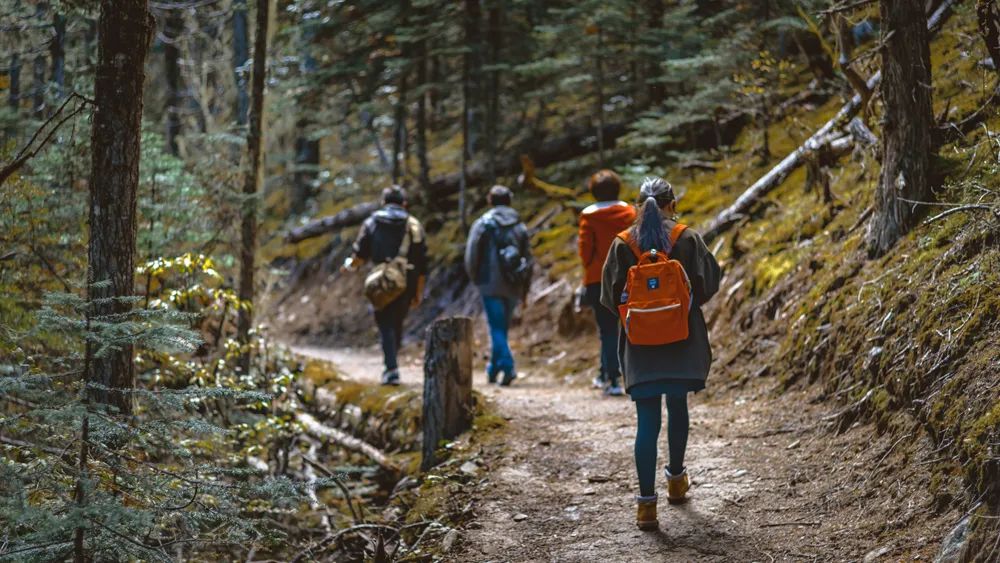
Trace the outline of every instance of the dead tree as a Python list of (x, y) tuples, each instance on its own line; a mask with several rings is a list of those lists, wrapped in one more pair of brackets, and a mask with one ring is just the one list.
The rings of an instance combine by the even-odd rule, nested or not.
[(977, 0), (977, 13), (978, 27), (995, 70), (1000, 71), (1000, 19), (998, 16), (995, 5), (995, 0)]
[[(90, 188), (87, 289), (88, 299), (87, 322), (92, 329), (121, 321), (129, 315), (133, 292), (135, 263), (137, 190), (139, 174), (144, 65), (155, 23), (145, 0), (102, 0), (98, 25), (99, 47), (94, 90), (95, 106), (92, 129), (92, 164)], [(124, 415), (132, 412), (132, 392), (135, 382), (135, 367), (133, 361), (133, 344), (125, 339), (109, 350), (96, 354), (95, 345), (88, 340), (85, 362), (85, 376), (89, 385), (88, 396), (97, 402), (115, 407)]]
[[(248, 134), (248, 144), (249, 166), (243, 188), (243, 202), (242, 211), (240, 265), (238, 295), (243, 305), (239, 309), (237, 328), (238, 332), (238, 340), (243, 347), (249, 344), (249, 332), (252, 324), (253, 312), (255, 260), (257, 241), (257, 193), (261, 181), (262, 167), (263, 102), (266, 68), (267, 41), (269, 18), (269, 0), (258, 0), (256, 19), (256, 35), (254, 41), (253, 63), (251, 93), (250, 124)], [(245, 374), (249, 369), (250, 350), (244, 350), (241, 359), (241, 366)]]
[(453, 317), (436, 321), (428, 328), (425, 346), (423, 422), (422, 470), (427, 470), (436, 463), (435, 453), (441, 441), (454, 438), (471, 426), (473, 411), (472, 382), (472, 320), (467, 317)]
[(881, 91), (884, 107), (882, 140), (883, 162), (875, 199), (873, 217), (868, 230), (868, 249), (871, 257), (884, 255), (913, 224), (915, 212), (913, 201), (925, 201), (931, 194), (931, 159), (934, 152), (933, 133), (935, 124), (932, 109), (931, 75), (929, 37), (923, 16), (923, 0), (883, 0), (880, 4), (883, 29), (882, 70), (884, 78)]

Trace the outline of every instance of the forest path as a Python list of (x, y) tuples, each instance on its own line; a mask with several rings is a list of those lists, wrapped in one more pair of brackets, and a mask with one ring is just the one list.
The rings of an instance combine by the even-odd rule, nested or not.
[[(641, 532), (634, 526), (636, 482), (632, 451), (636, 425), (634, 405), (628, 398), (609, 398), (581, 386), (566, 386), (540, 368), (507, 389), (489, 385), (478, 365), (473, 385), (493, 403), (509, 425), (483, 447), (481, 480), (469, 485), (476, 516), (461, 532), (462, 540), (449, 561), (783, 561), (842, 560), (849, 543), (856, 554), (858, 538), (835, 537), (846, 531), (844, 522), (826, 518), (830, 459), (814, 454), (824, 435), (806, 422), (815, 419), (804, 396), (794, 398), (801, 408), (789, 409), (789, 402), (746, 389), (694, 394), (690, 403), (692, 425), (686, 461), (693, 478), (690, 502), (677, 506), (659, 503), (659, 532)], [(375, 349), (295, 348), (296, 353), (329, 361), (354, 380), (377, 383), (381, 370), (381, 354)], [(423, 380), (419, 362), (411, 357), (402, 367), (402, 383), (419, 391)], [(658, 467), (666, 464), (665, 416)], [(657, 477), (657, 489), (666, 497), (662, 468)]]

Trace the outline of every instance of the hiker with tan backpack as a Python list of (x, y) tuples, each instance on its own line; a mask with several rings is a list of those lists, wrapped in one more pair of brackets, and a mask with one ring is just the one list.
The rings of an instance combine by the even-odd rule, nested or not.
[(687, 394), (704, 389), (712, 358), (707, 327), (700, 307), (718, 291), (721, 273), (719, 265), (699, 234), (675, 220), (677, 201), (672, 186), (661, 178), (654, 177), (643, 180), (638, 201), (642, 208), (635, 224), (618, 235), (612, 245), (602, 273), (601, 303), (615, 314), (620, 323), (618, 352), (628, 393), (636, 405), (638, 425), (634, 453), (639, 484), (637, 524), (641, 530), (658, 529), (655, 481), (657, 446), (665, 395), (668, 414), (668, 440), (669, 464), (665, 470), (668, 502), (683, 502), (691, 483), (684, 463), (689, 427)]
[(354, 271), (365, 262), (371, 262), (373, 267), (365, 278), (364, 291), (373, 308), (384, 357), (383, 385), (398, 385), (400, 381), (398, 365), (398, 353), (402, 343), (403, 324), (409, 309), (419, 304), (422, 298), (427, 271), (427, 250), (423, 227), (418, 220), (408, 213), (406, 192), (402, 187), (392, 186), (382, 191), (383, 206), (364, 221), (353, 247), (353, 255), (345, 261), (344, 270)]

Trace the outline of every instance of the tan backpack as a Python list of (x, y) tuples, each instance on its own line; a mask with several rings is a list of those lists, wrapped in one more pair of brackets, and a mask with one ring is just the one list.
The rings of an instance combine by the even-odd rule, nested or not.
[(396, 256), (391, 259), (376, 265), (366, 277), (364, 283), (364, 293), (376, 310), (381, 310), (404, 294), (407, 288), (408, 271), (412, 268), (408, 261), (409, 250), (414, 238), (419, 239), (419, 225), (413, 217), (408, 217), (403, 238)]

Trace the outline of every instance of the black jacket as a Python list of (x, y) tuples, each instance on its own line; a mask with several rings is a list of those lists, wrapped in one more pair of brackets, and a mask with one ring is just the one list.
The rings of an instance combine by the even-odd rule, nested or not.
[[(410, 214), (403, 207), (395, 204), (387, 204), (366, 219), (363, 223), (353, 247), (355, 256), (373, 263), (387, 262), (398, 255)], [(415, 291), (418, 277), (426, 275), (428, 266), (426, 240), (422, 225), (414, 218), (412, 222), (414, 227), (411, 239), (408, 260), (410, 267), (408, 278), (408, 293)]]

